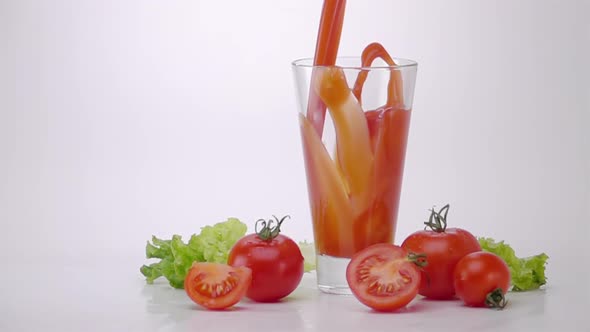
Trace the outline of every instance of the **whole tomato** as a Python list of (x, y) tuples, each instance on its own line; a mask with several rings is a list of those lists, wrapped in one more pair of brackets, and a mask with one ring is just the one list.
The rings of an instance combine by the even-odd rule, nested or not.
[[(298, 246), (293, 240), (279, 233), (282, 222), (289, 216), (285, 216), (280, 221), (277, 217), (268, 221), (261, 219), (257, 221), (255, 233), (247, 235), (236, 242), (229, 253), (228, 264), (234, 267), (247, 267), (252, 270), (252, 281), (246, 295), (250, 299), (260, 302), (273, 302), (285, 297), (295, 290), (302, 278), (304, 270), (304, 259)], [(275, 220), (277, 225), (272, 226)], [(260, 224), (262, 229), (257, 230)]]
[(511, 276), (508, 265), (498, 256), (492, 253), (486, 252), (476, 252), (465, 256), (457, 264), (454, 271), (454, 286), (458, 297), (468, 306), (487, 306), (493, 308), (503, 308), (506, 304), (506, 300), (504, 296), (509, 289)]
[(447, 203), (438, 213), (432, 208), (429, 220), (430, 221), (423, 223), (432, 230), (417, 231), (404, 240), (401, 246), (410, 252), (426, 254), (428, 265), (422, 269), (423, 273), (419, 293), (428, 298), (440, 300), (453, 299), (455, 292), (453, 281), (453, 271), (458, 261), (466, 255), (473, 252), (481, 251), (481, 247), (476, 238), (468, 231), (458, 228), (447, 228), (447, 217), (449, 206)]

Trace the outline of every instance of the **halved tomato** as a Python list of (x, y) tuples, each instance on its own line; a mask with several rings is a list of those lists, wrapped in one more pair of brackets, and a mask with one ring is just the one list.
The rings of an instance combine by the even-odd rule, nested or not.
[(353, 256), (347, 268), (346, 275), (349, 286), (357, 299), (364, 304), (378, 311), (392, 311), (404, 307), (414, 299), (418, 292), (421, 279), (421, 274), (417, 265), (425, 262), (416, 260), (418, 256), (409, 253), (401, 247), (387, 243), (381, 243), (367, 247)]
[(184, 283), (184, 288), (188, 296), (196, 303), (208, 309), (222, 309), (233, 306), (243, 298), (250, 285), (252, 278), (252, 271), (246, 267), (232, 267), (226, 264), (214, 263), (194, 263), (190, 269)]

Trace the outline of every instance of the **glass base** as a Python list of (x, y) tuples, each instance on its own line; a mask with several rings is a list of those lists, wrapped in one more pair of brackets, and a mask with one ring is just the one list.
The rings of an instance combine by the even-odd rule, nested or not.
[(346, 269), (350, 261), (349, 258), (334, 257), (326, 255), (317, 255), (317, 265), (316, 270), (318, 287), (322, 292), (331, 294), (348, 295), (352, 294), (346, 279)]

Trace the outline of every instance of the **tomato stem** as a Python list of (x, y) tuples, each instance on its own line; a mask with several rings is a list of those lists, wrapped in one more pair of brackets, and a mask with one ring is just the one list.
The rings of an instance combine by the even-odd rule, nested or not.
[(419, 267), (422, 268), (426, 267), (428, 264), (426, 257), (427, 258), (426, 254), (422, 253), (419, 254), (417, 253), (410, 252), (407, 257), (409, 261), (413, 263)]
[(437, 212), (434, 209), (434, 207), (430, 210), (431, 212), (428, 222), (424, 222), (425, 226), (426, 225), (424, 229), (430, 228), (433, 232), (441, 233), (445, 231), (447, 227), (447, 216), (450, 205), (447, 204)]
[(424, 268), (428, 265), (427, 256), (426, 254), (422, 253), (419, 254), (411, 252), (408, 255), (408, 260), (418, 266), (421, 271), (423, 272), (426, 277), (427, 284), (430, 285), (430, 277), (428, 273)]
[(501, 310), (502, 309), (506, 306), (507, 302), (502, 289), (501, 288), (497, 288), (491, 292), (487, 294), (485, 303), (488, 307)]
[[(268, 221), (264, 219), (260, 219), (256, 221), (255, 226), (255, 232), (260, 239), (266, 241), (270, 241), (276, 237), (280, 234), (280, 226), (287, 218), (291, 219), (289, 215), (284, 216), (279, 220), (274, 214), (273, 216), (274, 220), (270, 218)], [(276, 225), (272, 226), (275, 221)], [(261, 229), (258, 228), (260, 224)]]

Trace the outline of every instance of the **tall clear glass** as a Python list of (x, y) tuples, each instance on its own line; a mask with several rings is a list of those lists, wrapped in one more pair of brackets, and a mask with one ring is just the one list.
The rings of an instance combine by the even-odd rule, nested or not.
[(340, 57), (335, 66), (313, 66), (313, 59), (296, 60), (292, 63), (299, 111), (299, 118), (316, 252), (318, 285), (319, 289), (327, 293), (350, 294), (345, 275), (346, 269), (351, 257), (357, 252), (375, 243), (392, 243), (395, 234), (413, 97), (417, 68), (417, 62), (404, 59), (394, 59), (395, 65), (374, 65), (370, 67), (361, 67), (361, 57)]

